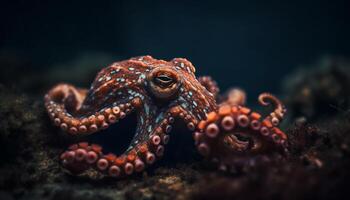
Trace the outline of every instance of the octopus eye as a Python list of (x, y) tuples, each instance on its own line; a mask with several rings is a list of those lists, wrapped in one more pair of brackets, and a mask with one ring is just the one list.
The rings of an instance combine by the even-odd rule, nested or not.
[(166, 99), (174, 98), (178, 92), (178, 90), (182, 83), (182, 80), (178, 73), (174, 70), (170, 68), (166, 67), (160, 67), (154, 69), (148, 74), (147, 79), (148, 83), (148, 88), (155, 97), (165, 100)]
[(160, 74), (154, 78), (154, 82), (159, 86), (165, 88), (163, 87), (168, 87), (174, 84), (175, 82), (175, 80), (170, 76), (166, 74)]

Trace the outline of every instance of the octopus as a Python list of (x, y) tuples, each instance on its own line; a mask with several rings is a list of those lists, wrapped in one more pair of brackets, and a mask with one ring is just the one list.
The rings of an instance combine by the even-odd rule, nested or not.
[(285, 114), (286, 110), (280, 100), (268, 93), (260, 94), (259, 101), (263, 106), (271, 105), (275, 108), (268, 116), (264, 117), (244, 106), (245, 102), (245, 94), (242, 90), (236, 89), (230, 90), (225, 96), (220, 96), (217, 84), (210, 76), (195, 77), (195, 68), (191, 62), (183, 58), (175, 58), (171, 61), (157, 60), (148, 55), (114, 63), (99, 72), (89, 89), (78, 88), (72, 85), (61, 83), (52, 88), (45, 96), (45, 106), (53, 123), (69, 135), (73, 137), (84, 137), (101, 131), (120, 121), (132, 113), (136, 113), (137, 119), (136, 131), (128, 147), (119, 155), (104, 152), (103, 147), (97, 144), (82, 142), (72, 145), (60, 155), (62, 166), (72, 174), (80, 174), (89, 169), (93, 169), (105, 176), (118, 177), (124, 177), (141, 172), (147, 167), (163, 156), (165, 146), (169, 141), (169, 136), (175, 121), (184, 122), (189, 131), (193, 133), (195, 144), (200, 154), (219, 162), (221, 167), (231, 164), (227, 160), (244, 161), (253, 156), (274, 152), (285, 151), (287, 136), (277, 127)]
[(45, 97), (45, 105), (50, 117), (55, 125), (74, 137), (83, 136), (96, 133), (123, 119), (127, 115), (133, 112), (137, 113), (137, 123), (136, 132), (128, 148), (120, 156), (112, 153), (104, 153), (100, 145), (83, 142), (70, 146), (60, 157), (63, 167), (72, 173), (79, 174), (91, 168), (105, 175), (116, 177), (124, 176), (143, 171), (146, 166), (152, 164), (164, 154), (164, 145), (168, 143), (172, 125), (177, 118), (185, 122), (189, 130), (194, 131), (199, 121), (205, 119), (207, 114), (217, 109), (215, 98), (212, 92), (216, 91), (215, 85), (210, 78), (204, 77), (199, 79), (195, 78), (195, 67), (188, 60), (181, 58), (176, 58), (170, 61), (158, 60), (148, 56), (142, 56), (123, 61), (114, 63), (103, 69), (98, 74), (89, 90), (75, 87), (71, 85), (62, 83), (52, 88)]

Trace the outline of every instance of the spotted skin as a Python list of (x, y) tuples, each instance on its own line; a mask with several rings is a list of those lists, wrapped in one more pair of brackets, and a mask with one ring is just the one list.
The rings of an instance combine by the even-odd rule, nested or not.
[(131, 112), (137, 112), (137, 126), (135, 135), (126, 151), (122, 155), (106, 154), (102, 151), (102, 147), (95, 144), (81, 143), (72, 146), (60, 156), (64, 167), (72, 173), (79, 174), (92, 167), (105, 175), (116, 177), (126, 176), (141, 171), (163, 155), (165, 145), (168, 141), (174, 119), (182, 119), (192, 132), (200, 121), (204, 120), (208, 113), (215, 111), (217, 107), (214, 97), (195, 77), (195, 68), (188, 60), (181, 58), (176, 58), (170, 61), (158, 60), (148, 56), (142, 56), (123, 61), (114, 63), (99, 72), (89, 90), (77, 88), (68, 84), (60, 84), (51, 89), (45, 96), (45, 105), (50, 117), (55, 125), (60, 127), (64, 131), (73, 136), (82, 136), (94, 133), (106, 128), (122, 119)]

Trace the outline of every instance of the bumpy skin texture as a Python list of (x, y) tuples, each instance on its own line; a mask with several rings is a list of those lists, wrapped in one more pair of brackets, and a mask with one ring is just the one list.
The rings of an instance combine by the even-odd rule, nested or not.
[(137, 112), (138, 122), (135, 135), (128, 149), (121, 155), (105, 154), (99, 145), (82, 142), (71, 146), (68, 150), (61, 155), (62, 165), (71, 172), (77, 174), (81, 173), (89, 168), (93, 168), (106, 175), (117, 177), (129, 175), (135, 172), (139, 172), (163, 155), (165, 145), (169, 139), (168, 134), (175, 119), (180, 118), (186, 123), (189, 130), (194, 131), (199, 121), (205, 119), (208, 113), (216, 111), (217, 107), (214, 95), (209, 92), (206, 87), (210, 90), (215, 90), (211, 79), (205, 78), (200, 82), (196, 79), (194, 66), (187, 59), (177, 58), (170, 61), (158, 60), (148, 56), (142, 56), (115, 63), (103, 69), (97, 76), (89, 90), (77, 88), (67, 84), (60, 84), (51, 89), (45, 97), (45, 105), (52, 121), (64, 131), (73, 136), (82, 136), (95, 133), (117, 122), (131, 112)]
[(217, 98), (220, 91), (220, 90), (215, 80), (214, 80), (209, 76), (201, 76), (203, 77), (199, 77), (198, 80), (209, 92), (213, 94), (214, 98)]
[(207, 119), (201, 121), (198, 125), (197, 130), (194, 134), (194, 139), (198, 150), (200, 154), (217, 162), (220, 169), (225, 170), (232, 166), (237, 167), (248, 165), (256, 158), (262, 158), (260, 156), (279, 152), (281, 156), (286, 153), (287, 135), (277, 127), (287, 111), (279, 99), (268, 93), (264, 93), (259, 96), (259, 103), (264, 106), (272, 105), (274, 109), (268, 116), (264, 117), (248, 108), (244, 107), (246, 96), (242, 90), (238, 89), (232, 89), (225, 96), (219, 106), (218, 111), (214, 111), (208, 114)]

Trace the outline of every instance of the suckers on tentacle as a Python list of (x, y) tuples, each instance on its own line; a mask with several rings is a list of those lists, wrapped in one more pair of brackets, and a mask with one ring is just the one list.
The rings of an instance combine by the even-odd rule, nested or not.
[(221, 169), (226, 169), (232, 165), (243, 165), (248, 163), (257, 156), (273, 153), (278, 153), (285, 154), (287, 141), (287, 135), (277, 127), (279, 123), (275, 122), (276, 118), (280, 122), (286, 111), (281, 101), (271, 94), (264, 93), (259, 96), (259, 101), (262, 105), (266, 106), (271, 103), (274, 107), (274, 111), (266, 117), (262, 117), (259, 113), (255, 112), (248, 108), (243, 106), (245, 102), (246, 95), (241, 89), (232, 89), (221, 103), (217, 111), (209, 113), (206, 120), (201, 120), (197, 127), (197, 131), (194, 134), (195, 143), (200, 154), (216, 161)]

